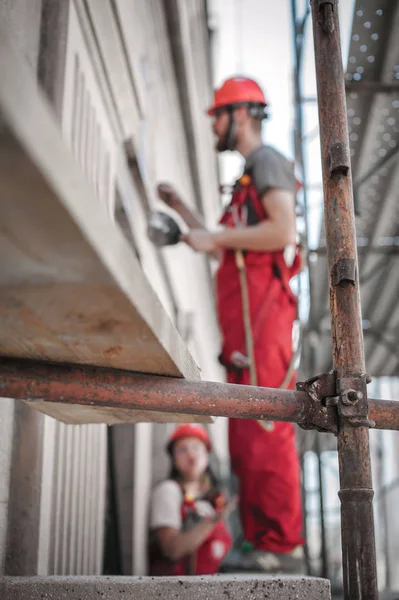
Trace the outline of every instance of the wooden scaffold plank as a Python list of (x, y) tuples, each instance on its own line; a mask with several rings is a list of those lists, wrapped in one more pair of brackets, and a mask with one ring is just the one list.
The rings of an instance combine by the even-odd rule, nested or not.
[[(0, 23), (0, 352), (0, 356), (103, 367), (198, 380), (199, 370), (144, 274), (131, 248), (117, 225), (112, 222), (76, 163), (62, 136), (59, 125), (27, 64), (14, 48), (9, 32)], [(103, 411), (95, 415), (94, 408), (86, 407), (78, 409), (66, 405), (53, 410), (49, 406), (47, 412), (66, 422), (121, 422), (143, 420), (143, 414), (133, 411)], [(186, 416), (147, 413), (147, 420), (179, 421)], [(208, 417), (194, 415), (190, 420), (210, 421)]]

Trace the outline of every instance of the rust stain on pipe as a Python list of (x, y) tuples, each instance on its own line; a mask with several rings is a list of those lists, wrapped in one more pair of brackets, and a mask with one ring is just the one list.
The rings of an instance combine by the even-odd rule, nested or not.
[(210, 382), (192, 382), (182, 379), (91, 367), (17, 361), (2, 359), (0, 363), (0, 395), (32, 402), (38, 400), (94, 406), (126, 408), (130, 409), (217, 416), (299, 422), (303, 416), (307, 397), (305, 393), (292, 390), (271, 389)]
[[(166, 412), (253, 419), (262, 419), (300, 423), (304, 422), (309, 406), (309, 398), (307, 393), (302, 391), (274, 389), (210, 382), (191, 382), (186, 380), (117, 370), (83, 366), (55, 364), (7, 359), (0, 359), (0, 396), (32, 402), (40, 400), (60, 403)], [(399, 430), (399, 402), (369, 399), (369, 417), (376, 422), (376, 428)]]

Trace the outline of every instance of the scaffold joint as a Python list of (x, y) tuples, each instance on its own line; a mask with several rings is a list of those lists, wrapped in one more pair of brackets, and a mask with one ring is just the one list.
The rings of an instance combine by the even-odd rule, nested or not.
[(334, 30), (335, 26), (334, 25), (333, 13), (338, 5), (338, 0), (318, 0), (318, 6), (321, 16), (321, 24), (324, 30), (327, 34), (331, 34)]
[(316, 429), (321, 432), (329, 432), (337, 434), (340, 422), (345, 421), (354, 427), (365, 427), (374, 428), (376, 423), (368, 418), (368, 406), (366, 386), (370, 379), (367, 374), (358, 374), (351, 376), (338, 378), (335, 370), (317, 376), (302, 382), (297, 383), (297, 390), (307, 392), (307, 405), (302, 420), (297, 424), (303, 429)]

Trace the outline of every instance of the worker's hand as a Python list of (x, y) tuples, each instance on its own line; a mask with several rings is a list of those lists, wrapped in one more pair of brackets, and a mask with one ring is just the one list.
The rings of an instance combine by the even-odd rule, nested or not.
[(182, 201), (180, 197), (174, 188), (170, 185), (166, 183), (160, 183), (157, 187), (157, 193), (159, 198), (167, 205), (172, 209), (177, 210), (182, 205)]
[(217, 523), (228, 518), (228, 517), (231, 513), (236, 507), (238, 502), (238, 497), (236, 496), (226, 502), (222, 509), (214, 514), (211, 518), (214, 523)]
[(236, 367), (240, 369), (242, 369), (249, 368), (251, 364), (249, 357), (238, 351), (233, 351), (230, 358), (231, 363)]
[(188, 244), (192, 249), (199, 252), (203, 252), (212, 253), (218, 251), (218, 246), (216, 242), (214, 234), (204, 229), (192, 229), (190, 232), (182, 236), (181, 235), (181, 240)]

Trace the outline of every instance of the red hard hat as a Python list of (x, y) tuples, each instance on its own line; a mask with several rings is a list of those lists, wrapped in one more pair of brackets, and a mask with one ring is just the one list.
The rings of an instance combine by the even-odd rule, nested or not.
[(223, 83), (221, 87), (214, 92), (213, 103), (207, 112), (211, 117), (215, 110), (220, 107), (243, 103), (254, 103), (266, 106), (268, 105), (263, 92), (259, 85), (252, 79), (240, 76), (236, 76), (228, 79)]
[(206, 430), (200, 425), (190, 423), (192, 424), (182, 424), (177, 427), (172, 434), (167, 444), (167, 451), (171, 454), (173, 445), (177, 440), (184, 438), (190, 437), (194, 437), (202, 441), (206, 446), (208, 451), (211, 451), (211, 444), (209, 436)]

